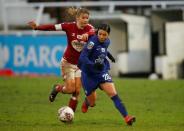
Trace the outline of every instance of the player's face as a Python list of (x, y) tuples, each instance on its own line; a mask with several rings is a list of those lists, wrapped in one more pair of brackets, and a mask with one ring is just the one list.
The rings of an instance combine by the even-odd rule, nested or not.
[(81, 15), (76, 18), (78, 26), (80, 27), (78, 28), (84, 28), (89, 22), (89, 15), (85, 13), (81, 13), (83, 14), (79, 14)]
[(108, 37), (109, 35), (107, 31), (99, 29), (98, 32), (98, 40), (103, 43)]

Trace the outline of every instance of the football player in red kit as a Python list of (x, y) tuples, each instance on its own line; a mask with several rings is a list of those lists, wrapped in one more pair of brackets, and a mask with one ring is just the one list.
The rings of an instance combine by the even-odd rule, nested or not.
[[(62, 75), (64, 79), (64, 85), (59, 84), (55, 84), (49, 96), (50, 103), (51, 101), (52, 103), (55, 99), (56, 95), (60, 92), (64, 94), (72, 94), (72, 96), (70, 99), (69, 104), (68, 106), (72, 108), (75, 112), (77, 106), (81, 85), (81, 70), (77, 67), (79, 56), (82, 50), (84, 45), (87, 41), (89, 36), (94, 34), (95, 32), (94, 27), (88, 23), (89, 21), (89, 12), (87, 9), (83, 8), (77, 8), (79, 9), (74, 9), (72, 10), (75, 15), (76, 21), (72, 22), (66, 22), (58, 24), (37, 25), (33, 21), (28, 23), (34, 30), (53, 31), (64, 31), (66, 32), (68, 44), (61, 61), (61, 69)], [(71, 9), (70, 12), (71, 14)]]

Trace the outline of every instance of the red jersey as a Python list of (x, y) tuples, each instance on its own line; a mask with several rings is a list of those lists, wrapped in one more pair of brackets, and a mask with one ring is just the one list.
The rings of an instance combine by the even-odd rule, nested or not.
[(65, 31), (67, 35), (67, 39), (68, 43), (66, 50), (65, 50), (63, 58), (67, 60), (69, 63), (74, 64), (78, 64), (78, 60), (81, 52), (83, 48), (87, 41), (83, 41), (82, 39), (82, 35), (88, 33), (89, 35), (89, 32), (94, 32), (94, 29), (92, 25), (88, 24), (88, 25), (83, 28), (85, 29), (79, 29), (77, 26), (76, 22), (71, 22), (69, 23), (64, 23), (55, 25), (56, 30), (59, 30), (59, 26), (61, 26), (61, 30)]
[(88, 35), (92, 35), (96, 32), (95, 31), (92, 25), (88, 24), (83, 29), (79, 29), (77, 26), (76, 22), (66, 22), (64, 23), (59, 24), (51, 25), (53, 24), (45, 25), (41, 25), (36, 28), (36, 30), (61, 30), (66, 32), (67, 38), (68, 43), (67, 46), (66, 50), (65, 50), (63, 58), (67, 60), (69, 63), (77, 65), (78, 63), (79, 56), (83, 48), (87, 41), (83, 41), (82, 39), (82, 35), (87, 33)]

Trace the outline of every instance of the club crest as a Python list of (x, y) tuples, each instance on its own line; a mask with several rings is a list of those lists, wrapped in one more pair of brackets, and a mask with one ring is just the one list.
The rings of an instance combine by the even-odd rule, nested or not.
[(91, 41), (90, 41), (87, 46), (88, 49), (92, 49), (94, 45), (95, 44)]

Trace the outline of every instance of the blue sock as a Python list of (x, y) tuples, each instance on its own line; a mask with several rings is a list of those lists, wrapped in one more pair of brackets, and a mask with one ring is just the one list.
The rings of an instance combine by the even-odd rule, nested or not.
[(116, 96), (111, 97), (112, 101), (113, 101), (115, 106), (121, 114), (122, 116), (126, 117), (128, 114), (124, 105), (118, 95), (114, 95)]

